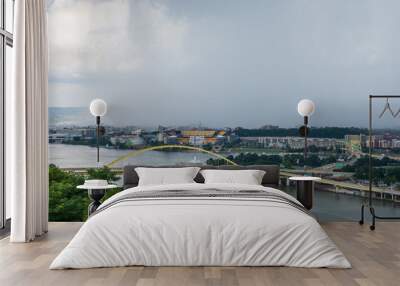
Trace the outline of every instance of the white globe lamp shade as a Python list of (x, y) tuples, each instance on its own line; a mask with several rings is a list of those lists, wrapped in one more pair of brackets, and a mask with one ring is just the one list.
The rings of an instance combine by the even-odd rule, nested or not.
[(90, 104), (90, 111), (93, 116), (100, 116), (100, 117), (105, 115), (107, 111), (107, 105), (105, 101), (101, 99), (94, 99)]
[(297, 109), (299, 114), (304, 117), (312, 115), (315, 109), (315, 105), (314, 105), (313, 101), (312, 101), (308, 99), (302, 99), (298, 104)]

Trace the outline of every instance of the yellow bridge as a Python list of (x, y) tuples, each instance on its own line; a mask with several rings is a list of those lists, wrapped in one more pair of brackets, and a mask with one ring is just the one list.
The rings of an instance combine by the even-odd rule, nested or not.
[(212, 156), (223, 160), (232, 165), (237, 165), (236, 163), (221, 155), (198, 147), (189, 146), (185, 145), (174, 145), (170, 144), (172, 145), (166, 145), (154, 146), (132, 151), (125, 155), (118, 158), (107, 164), (105, 165), (110, 168), (112, 167), (119, 162), (123, 161), (129, 158), (137, 156), (144, 153), (148, 151), (152, 151), (166, 149), (182, 149), (200, 152), (208, 154)]

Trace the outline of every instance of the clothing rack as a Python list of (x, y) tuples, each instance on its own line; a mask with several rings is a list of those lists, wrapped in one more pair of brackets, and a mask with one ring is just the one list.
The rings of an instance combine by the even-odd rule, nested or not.
[(361, 207), (361, 218), (359, 222), (361, 225), (364, 224), (364, 211), (365, 207), (369, 208), (372, 219), (372, 223), (370, 226), (370, 230), (375, 230), (376, 219), (387, 220), (400, 220), (400, 217), (389, 217), (381, 216), (377, 215), (373, 206), (372, 201), (372, 167), (373, 169), (372, 162), (372, 130), (373, 126), (372, 103), (374, 99), (386, 99), (386, 104), (384, 108), (379, 117), (380, 119), (388, 109), (390, 113), (395, 119), (400, 112), (400, 110), (394, 113), (390, 106), (389, 99), (394, 98), (399, 98), (400, 100), (400, 95), (369, 95), (369, 154), (369, 190), (368, 205), (364, 202)]

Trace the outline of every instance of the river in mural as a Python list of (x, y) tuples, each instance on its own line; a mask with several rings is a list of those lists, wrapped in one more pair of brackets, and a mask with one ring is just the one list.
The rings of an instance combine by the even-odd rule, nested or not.
[[(187, 163), (194, 163), (205, 164), (207, 160), (212, 157), (210, 155), (195, 151), (148, 151), (120, 162), (115, 165), (115, 167), (121, 167), (127, 164), (140, 165), (149, 165), (153, 166), (162, 165), (181, 165)], [(54, 164), (61, 168), (97, 167), (96, 157), (96, 148), (80, 145), (54, 144), (49, 144), (49, 163)], [(106, 165), (114, 160), (126, 155), (133, 150), (124, 150), (101, 148), (100, 151), (100, 157), (101, 165)]]

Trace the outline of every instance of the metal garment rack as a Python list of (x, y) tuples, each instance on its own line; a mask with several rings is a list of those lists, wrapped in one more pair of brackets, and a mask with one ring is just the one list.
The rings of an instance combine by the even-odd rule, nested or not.
[(378, 216), (376, 213), (372, 203), (372, 144), (372, 103), (374, 99), (386, 99), (386, 104), (384, 109), (381, 113), (379, 117), (382, 117), (387, 109), (394, 118), (400, 113), (400, 109), (395, 114), (390, 107), (389, 99), (394, 98), (399, 98), (400, 100), (400, 95), (369, 95), (369, 154), (369, 189), (368, 206), (364, 202), (361, 207), (361, 218), (359, 222), (361, 225), (364, 224), (364, 210), (366, 206), (369, 208), (372, 219), (372, 225), (370, 225), (370, 230), (375, 230), (376, 219), (389, 220), (400, 220), (400, 217), (390, 217)]

